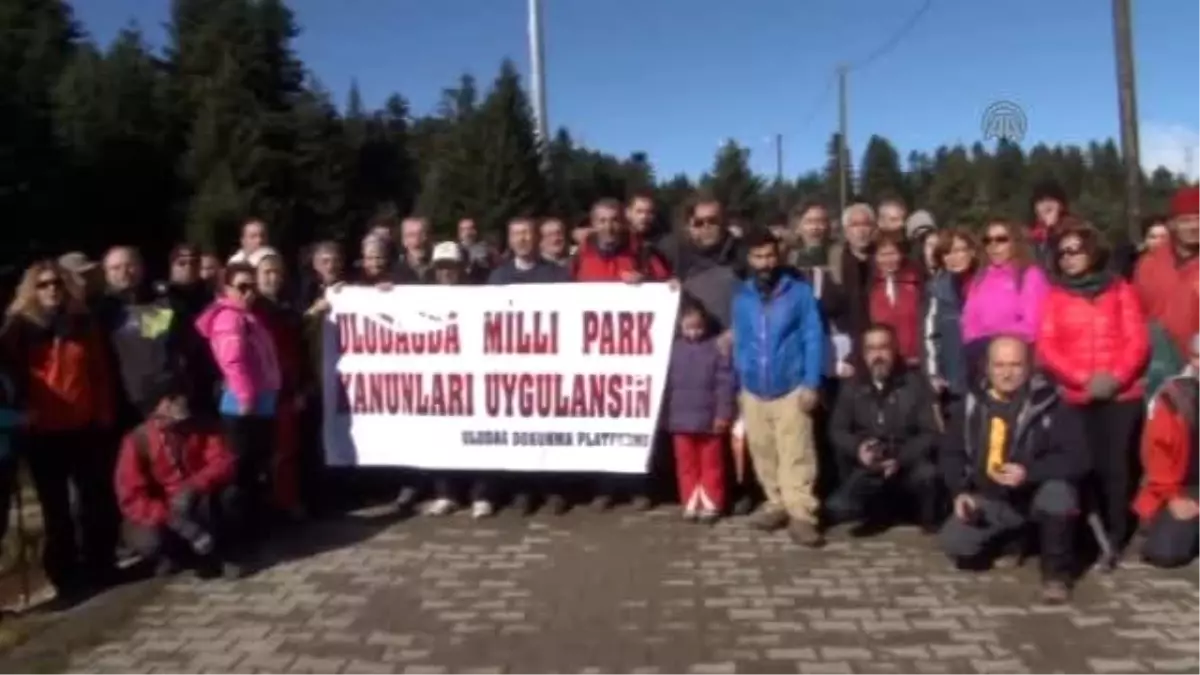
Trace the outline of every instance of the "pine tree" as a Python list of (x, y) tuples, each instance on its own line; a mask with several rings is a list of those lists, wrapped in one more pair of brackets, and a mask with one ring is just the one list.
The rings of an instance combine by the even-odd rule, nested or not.
[(701, 179), (702, 188), (721, 202), (729, 214), (751, 220), (761, 215), (764, 180), (752, 172), (749, 165), (749, 151), (730, 139), (717, 151), (712, 170)]
[(868, 141), (863, 157), (860, 173), (859, 192), (869, 203), (876, 204), (888, 197), (899, 197), (909, 199), (898, 153), (889, 141), (879, 136), (873, 134)]

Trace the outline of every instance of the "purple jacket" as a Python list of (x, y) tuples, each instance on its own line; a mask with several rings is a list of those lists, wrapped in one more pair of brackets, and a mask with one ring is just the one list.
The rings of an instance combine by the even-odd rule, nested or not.
[(673, 433), (711, 433), (715, 421), (719, 419), (732, 422), (735, 417), (734, 401), (736, 386), (732, 368), (728, 358), (721, 356), (714, 338), (693, 342), (677, 337), (672, 349), (666, 391), (664, 426), (667, 431)]
[(1011, 335), (1022, 338), (1031, 344), (1035, 341), (1041, 317), (1044, 300), (1049, 290), (1049, 284), (1042, 270), (1036, 264), (1026, 267), (1023, 280), (1018, 284), (1016, 266), (1010, 263), (1002, 266), (989, 265), (978, 273), (970, 284), (962, 316), (962, 330), (964, 343), (1001, 335)]

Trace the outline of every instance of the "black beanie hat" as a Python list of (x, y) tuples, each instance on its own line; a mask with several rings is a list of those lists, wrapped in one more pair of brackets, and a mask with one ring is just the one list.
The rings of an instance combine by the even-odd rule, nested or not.
[(1035, 184), (1032, 193), (1031, 203), (1035, 205), (1039, 202), (1048, 199), (1057, 201), (1065, 207), (1069, 205), (1067, 195), (1064, 189), (1057, 181), (1050, 179)]

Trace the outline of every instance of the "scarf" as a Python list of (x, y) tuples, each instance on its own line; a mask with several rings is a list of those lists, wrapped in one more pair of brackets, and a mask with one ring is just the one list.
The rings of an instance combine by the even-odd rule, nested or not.
[(1072, 277), (1062, 277), (1061, 282), (1063, 287), (1077, 294), (1090, 298), (1096, 297), (1110, 286), (1114, 278), (1112, 273), (1106, 269), (1102, 269), (1078, 276)]

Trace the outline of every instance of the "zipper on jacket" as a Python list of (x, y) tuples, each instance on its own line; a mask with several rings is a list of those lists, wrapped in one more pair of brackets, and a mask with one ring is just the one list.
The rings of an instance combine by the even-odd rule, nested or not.
[(760, 353), (760, 376), (764, 389), (768, 384), (768, 350), (770, 346), (768, 341), (769, 331), (768, 315), (771, 307), (770, 298), (763, 298), (763, 305), (762, 318), (760, 328), (760, 336), (763, 347)]

